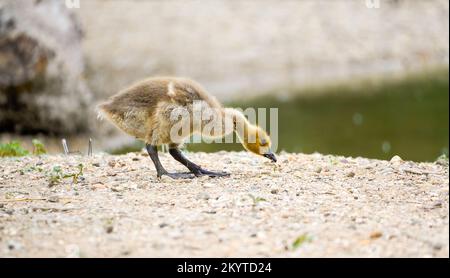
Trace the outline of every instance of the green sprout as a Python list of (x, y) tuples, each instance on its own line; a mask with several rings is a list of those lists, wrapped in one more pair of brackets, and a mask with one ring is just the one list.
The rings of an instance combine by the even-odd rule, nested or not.
[(294, 250), (298, 248), (304, 244), (304, 243), (308, 243), (312, 241), (312, 237), (310, 236), (306, 233), (303, 234), (296, 238), (292, 245), (292, 247)]
[(248, 195), (251, 197), (251, 198), (253, 202), (252, 206), (255, 207), (261, 202), (267, 202), (267, 200), (261, 197), (256, 197), (251, 194)]
[(62, 182), (63, 179), (68, 178), (72, 178), (72, 182), (76, 184), (77, 184), (83, 175), (83, 171), (84, 167), (81, 163), (76, 167), (78, 168), (78, 172), (74, 173), (70, 173), (64, 174), (60, 166), (55, 166), (49, 174), (49, 186), (53, 186)]
[(33, 139), (32, 142), (32, 143), (34, 147), (33, 154), (35, 155), (39, 155), (46, 154), (47, 152), (43, 143), (37, 139)]
[(13, 157), (24, 156), (29, 154), (29, 152), (21, 146), (20, 142), (16, 141), (12, 141), (8, 143), (4, 143), (0, 144), (0, 157)]

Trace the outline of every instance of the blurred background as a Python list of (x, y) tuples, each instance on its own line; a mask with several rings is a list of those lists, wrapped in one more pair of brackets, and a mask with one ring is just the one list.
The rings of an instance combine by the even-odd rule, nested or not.
[[(404, 159), (419, 161), (433, 161), (442, 154), (448, 155), (449, 137), (449, 2), (445, 0), (296, 0), (272, 0), (212, 1), (178, 0), (0, 0), (0, 143), (18, 139), (28, 148), (33, 138), (41, 140), (51, 153), (62, 153), (61, 138), (66, 138), (72, 151), (86, 152), (89, 138), (93, 138), (94, 150), (115, 153), (139, 150), (143, 145), (106, 122), (96, 120), (95, 105), (131, 83), (148, 76), (165, 75), (184, 76), (196, 80), (226, 105), (237, 107), (270, 107), (279, 109), (278, 151), (333, 154), (388, 159), (398, 154)], [(187, 151), (242, 150), (239, 144), (202, 144), (187, 145)]]

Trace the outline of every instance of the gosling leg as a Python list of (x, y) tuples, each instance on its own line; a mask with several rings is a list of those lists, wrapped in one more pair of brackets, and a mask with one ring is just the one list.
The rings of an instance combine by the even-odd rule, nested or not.
[(201, 176), (206, 175), (210, 177), (218, 177), (229, 176), (229, 173), (223, 172), (214, 172), (206, 170), (202, 168), (198, 165), (192, 162), (186, 158), (178, 148), (169, 148), (169, 152), (175, 160), (176, 160), (182, 164), (186, 167), (196, 176)]
[(155, 166), (157, 173), (157, 178), (161, 178), (162, 175), (166, 175), (170, 177), (175, 179), (182, 178), (193, 178), (192, 173), (170, 173), (166, 171), (159, 160), (157, 147), (149, 144), (146, 144), (146, 148), (149, 155), (152, 160), (152, 161)]

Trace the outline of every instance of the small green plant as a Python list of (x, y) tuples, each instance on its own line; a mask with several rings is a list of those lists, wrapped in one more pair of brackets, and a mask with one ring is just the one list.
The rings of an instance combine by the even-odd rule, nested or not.
[(63, 177), (62, 170), (60, 166), (57, 166), (53, 167), (51, 172), (49, 174), (49, 186), (53, 186), (60, 183)]
[(304, 233), (295, 239), (292, 245), (292, 247), (294, 250), (298, 248), (304, 244), (312, 241), (312, 237), (310, 236), (306, 233)]
[(62, 182), (63, 179), (68, 178), (72, 178), (72, 182), (76, 184), (78, 183), (81, 178), (82, 178), (83, 174), (84, 165), (80, 163), (81, 164), (77, 164), (78, 172), (72, 173), (63, 173), (61, 168), (62, 167), (58, 166), (53, 167), (48, 176), (49, 176), (49, 186), (53, 186)]
[(267, 200), (261, 197), (256, 197), (251, 194), (248, 195), (251, 197), (251, 198), (253, 202), (252, 206), (255, 207), (261, 202), (267, 202)]
[(449, 158), (445, 153), (441, 155), (436, 159), (435, 163), (440, 164), (438, 165), (448, 166), (449, 164)]
[[(12, 141), (8, 143), (1, 143), (0, 146), (0, 157), (17, 157), (29, 155), (30, 153), (29, 151), (22, 147), (20, 142), (18, 141)], [(47, 152), (43, 143), (37, 139), (33, 139), (32, 141), (33, 147), (33, 152), (31, 152), (35, 155), (39, 155), (46, 154)]]
[(34, 171), (42, 172), (45, 170), (41, 167), (35, 166), (28, 166), (30, 167), (26, 167), (19, 170), (20, 175), (24, 175), (26, 173)]
[(33, 154), (35, 155), (39, 155), (46, 154), (47, 152), (43, 143), (37, 139), (33, 139), (32, 142), (34, 148), (33, 150)]
[(72, 177), (73, 181), (73, 183), (77, 184), (79, 180), (82, 176), (83, 175), (83, 171), (84, 165), (80, 163), (77, 167), (78, 168), (78, 172), (76, 173), (67, 174), (62, 177), (64, 178), (68, 178)]
[(24, 156), (29, 154), (29, 152), (21, 146), (20, 142), (16, 141), (12, 141), (8, 143), (4, 143), (0, 144), (0, 157), (13, 157)]

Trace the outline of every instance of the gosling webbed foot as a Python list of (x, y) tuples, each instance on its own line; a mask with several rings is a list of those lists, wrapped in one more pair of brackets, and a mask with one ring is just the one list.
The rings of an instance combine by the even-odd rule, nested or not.
[(186, 167), (197, 177), (205, 176), (214, 177), (223, 177), (228, 176), (231, 174), (224, 172), (214, 172), (206, 170), (202, 168), (198, 165), (188, 160), (181, 152), (177, 147), (173, 147), (169, 149), (169, 153), (171, 154), (173, 158), (182, 164)]
[(173, 179), (190, 179), (195, 178), (195, 176), (192, 172), (188, 172), (174, 173), (165, 172), (165, 173), (158, 174), (157, 177), (160, 178), (165, 175)]
[(230, 174), (226, 172), (215, 172), (207, 170), (201, 168), (193, 171), (191, 172), (197, 177), (203, 176), (216, 177), (223, 177), (230, 176)]

